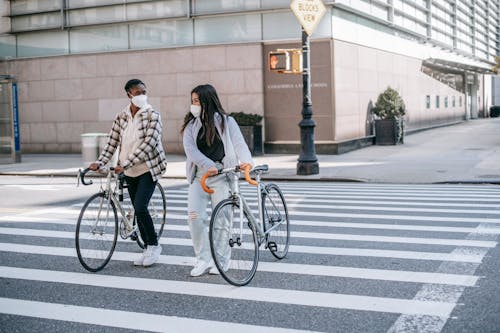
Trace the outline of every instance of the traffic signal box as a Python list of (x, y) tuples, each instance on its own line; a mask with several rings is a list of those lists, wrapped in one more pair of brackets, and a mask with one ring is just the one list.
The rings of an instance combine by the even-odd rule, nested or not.
[(292, 74), (301, 74), (303, 70), (302, 57), (302, 51), (299, 49), (277, 49), (279, 50), (269, 52), (268, 63), (268, 67), (270, 71), (279, 73)]

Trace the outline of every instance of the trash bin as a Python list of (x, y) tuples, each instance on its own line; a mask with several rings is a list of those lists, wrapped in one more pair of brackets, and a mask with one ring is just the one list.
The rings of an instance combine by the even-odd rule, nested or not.
[(108, 134), (106, 133), (85, 133), (81, 135), (82, 150), (82, 158), (84, 165), (88, 165), (96, 161), (103, 149), (107, 142)]

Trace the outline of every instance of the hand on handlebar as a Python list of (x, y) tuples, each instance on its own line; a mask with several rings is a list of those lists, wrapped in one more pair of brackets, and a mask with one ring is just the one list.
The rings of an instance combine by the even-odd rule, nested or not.
[(124, 170), (122, 166), (117, 165), (114, 169), (114, 171), (116, 174), (120, 174), (124, 172)]
[(219, 170), (215, 167), (210, 167), (207, 171), (208, 177), (214, 176), (218, 174)]
[(91, 163), (89, 167), (87, 168), (93, 171), (96, 171), (100, 168), (100, 164), (95, 162), (96, 163)]
[(251, 163), (242, 163), (235, 168), (231, 168), (222, 170), (218, 170), (214, 167), (208, 169), (206, 173), (202, 176), (200, 181), (201, 185), (204, 191), (210, 194), (214, 193), (214, 190), (209, 188), (206, 184), (207, 178), (223, 173), (229, 172), (240, 171), (244, 171), (245, 180), (252, 185), (257, 185), (258, 183), (250, 177)]
[(252, 167), (253, 166), (249, 163), (240, 163), (239, 168), (241, 169), (239, 170), (244, 170), (248, 168), (250, 170)]

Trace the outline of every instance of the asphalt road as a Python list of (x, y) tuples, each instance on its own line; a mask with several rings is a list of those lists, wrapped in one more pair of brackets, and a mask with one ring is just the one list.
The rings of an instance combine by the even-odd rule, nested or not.
[(167, 194), (167, 226), (161, 241), (163, 248), (161, 262), (147, 269), (132, 267), (132, 259), (141, 251), (133, 241), (119, 242), (114, 256), (106, 268), (98, 274), (90, 274), (80, 266), (74, 250), (74, 230), (80, 207), (89, 195), (99, 189), (99, 180), (93, 186), (77, 188), (74, 178), (18, 177), (1, 176), (0, 182), (0, 327), (7, 332), (130, 332), (135, 331), (224, 332), (237, 330), (241, 332), (287, 332), (295, 330), (327, 332), (500, 332), (500, 249), (497, 242), (500, 231), (500, 187), (492, 185), (424, 185), (306, 182), (279, 183), (286, 196), (292, 223), (291, 247), (287, 258), (278, 263), (266, 250), (261, 250), (261, 261), (256, 276), (249, 286), (238, 288), (230, 286), (219, 276), (189, 277), (193, 255), (186, 219), (187, 186), (184, 181), (162, 180)]

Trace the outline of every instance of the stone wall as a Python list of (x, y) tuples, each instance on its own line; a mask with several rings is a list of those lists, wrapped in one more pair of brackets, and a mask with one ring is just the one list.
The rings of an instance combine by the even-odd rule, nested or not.
[[(407, 109), (407, 130), (416, 129), (463, 120), (465, 113), (465, 95), (428, 76), (421, 71), (421, 60), (388, 52), (341, 41), (334, 40), (334, 68), (335, 140), (340, 141), (363, 137), (371, 133), (370, 107), (375, 104), (379, 94), (389, 86), (397, 90), (402, 96), (405, 101)], [(431, 104), (429, 109), (426, 108), (426, 95), (431, 96)], [(440, 108), (436, 108), (435, 100), (436, 95), (440, 95)], [(448, 95), (448, 107), (445, 107), (444, 97)], [(455, 107), (452, 107), (452, 96), (455, 96)], [(460, 95), (462, 99), (462, 106), (459, 105)]]
[(150, 103), (161, 112), (164, 129), (164, 144), (168, 153), (182, 153), (182, 139), (179, 131), (190, 104), (190, 91), (198, 84), (211, 83), (216, 89), (227, 112), (246, 112), (263, 114), (262, 46), (258, 44), (238, 44), (233, 45), (119, 52), (24, 59), (0, 62), (0, 71), (17, 78), (19, 90), (19, 104), (22, 152), (47, 153), (80, 152), (80, 134), (91, 132), (109, 132), (115, 114), (127, 105), (128, 100), (123, 88), (128, 79), (138, 78), (144, 81), (147, 87)]

